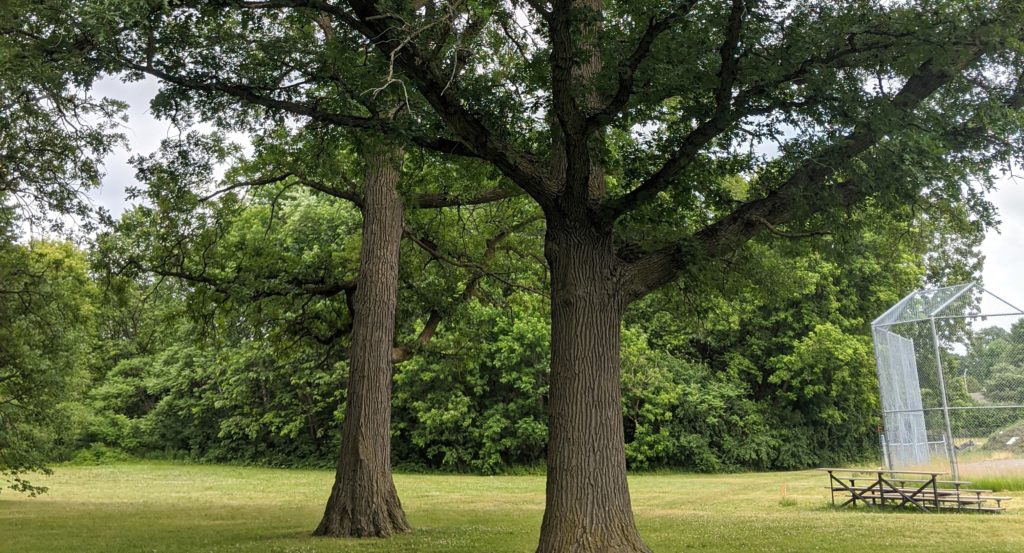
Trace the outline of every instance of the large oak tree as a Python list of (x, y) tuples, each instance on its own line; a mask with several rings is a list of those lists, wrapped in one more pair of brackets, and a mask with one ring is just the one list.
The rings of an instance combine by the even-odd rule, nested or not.
[[(443, 163), (424, 155), (403, 169), (404, 150), (386, 137), (309, 128), (294, 133), (278, 127), (255, 139), (252, 159), (237, 159), (219, 184), (214, 169), (238, 153), (220, 137), (191, 133), (184, 139), (168, 139), (159, 153), (136, 161), (144, 188), (138, 191), (152, 206), (134, 209), (104, 240), (103, 255), (109, 267), (123, 275), (138, 271), (181, 280), (218, 297), (207, 302), (244, 306), (243, 320), (279, 317), (263, 314), (262, 302), (297, 301), (291, 332), (329, 346), (347, 349), (348, 371), (345, 408), (336, 479), (317, 536), (385, 537), (410, 530), (391, 476), (391, 383), (395, 366), (429, 343), (453, 303), (471, 299), (508, 234), (538, 222), (524, 200), (508, 206), (507, 215), (476, 233), (485, 241), (481, 252), (453, 257), (440, 252), (438, 237), (427, 238), (406, 213), (457, 207), (473, 220), (479, 205), (516, 198), (516, 190), (498, 187), (472, 164)], [(266, 239), (256, 251), (241, 250), (225, 227), (255, 199), (237, 196), (241, 192), (272, 200), (264, 238), (277, 228), (274, 206), (291, 190), (304, 188), (322, 197), (334, 198), (336, 209), (354, 208), (362, 220), (353, 262), (347, 264), (341, 254), (352, 230), (340, 225), (325, 236), (310, 236), (304, 244), (320, 239), (331, 244), (311, 244), (310, 249), (324, 254), (292, 257), (281, 251), (297, 248)], [(462, 267), (470, 273), (456, 299), (437, 300), (423, 316), (416, 338), (405, 341), (395, 334), (400, 282), (399, 259), (403, 236), (433, 259)], [(322, 321), (309, 302), (343, 305), (348, 314)], [(400, 194), (399, 185), (403, 173), (415, 180), (437, 180), (434, 186), (421, 185), (419, 193)]]

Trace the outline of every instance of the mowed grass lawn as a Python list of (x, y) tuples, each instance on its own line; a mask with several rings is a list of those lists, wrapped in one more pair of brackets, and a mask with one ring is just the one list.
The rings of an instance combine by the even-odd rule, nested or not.
[[(544, 478), (539, 476), (396, 475), (396, 483), (415, 532), (387, 540), (338, 540), (309, 537), (317, 522), (334, 475), (327, 471), (270, 469), (157, 463), (89, 467), (59, 467), (54, 476), (44, 479), (51, 492), (35, 500), (6, 492), (0, 494), (0, 552), (116, 552), (428, 552), (531, 553), (536, 544), (543, 507)], [(652, 474), (631, 476), (633, 504), (642, 534), (655, 552), (698, 551), (745, 552), (764, 551), (924, 551), (1024, 551), (1024, 511), (1017, 507), (998, 515), (887, 513), (830, 509), (824, 473), (806, 472), (723, 475)], [(788, 499), (782, 502), (783, 485)]]

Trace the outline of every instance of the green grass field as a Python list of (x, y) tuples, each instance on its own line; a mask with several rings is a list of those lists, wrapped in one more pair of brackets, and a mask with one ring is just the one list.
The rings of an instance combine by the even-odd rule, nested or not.
[[(331, 472), (150, 463), (91, 467), (59, 467), (53, 477), (39, 480), (52, 488), (48, 495), (32, 499), (5, 492), (0, 495), (0, 551), (7, 553), (105, 552), (258, 552), (262, 553), (363, 552), (533, 552), (542, 514), (544, 482), (541, 476), (486, 477), (442, 475), (398, 475), (395, 479), (415, 532), (388, 540), (329, 540), (308, 536), (318, 519), (332, 479)], [(1024, 551), (1024, 509), (1013, 508), (999, 515), (887, 513), (830, 509), (824, 473), (806, 472), (727, 475), (641, 475), (631, 478), (634, 507), (642, 534), (655, 552), (700, 551), (740, 552), (865, 551)]]

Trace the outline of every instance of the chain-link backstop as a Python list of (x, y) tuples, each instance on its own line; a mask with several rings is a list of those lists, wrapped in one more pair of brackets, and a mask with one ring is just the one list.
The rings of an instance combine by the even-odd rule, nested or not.
[(884, 429), (881, 440), (885, 464), (891, 469), (947, 469), (955, 479), (1011, 474), (1024, 475), (1024, 311), (974, 283), (912, 292), (872, 323)]

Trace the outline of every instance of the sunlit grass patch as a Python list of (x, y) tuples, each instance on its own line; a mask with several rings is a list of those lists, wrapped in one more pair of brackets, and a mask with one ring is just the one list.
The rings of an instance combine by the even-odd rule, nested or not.
[[(52, 492), (39, 500), (0, 493), (0, 553), (110, 553), (145, 552), (262, 553), (377, 552), (532, 553), (536, 547), (544, 503), (544, 477), (539, 475), (492, 477), (432, 474), (397, 474), (396, 485), (415, 531), (387, 540), (342, 540), (314, 538), (309, 535), (319, 519), (333, 476), (330, 471), (273, 469), (157, 463), (61, 467), (45, 483)], [(830, 508), (826, 474), (815, 471), (705, 475), (663, 473), (631, 476), (632, 502), (641, 533), (655, 552), (710, 551), (773, 551), (782, 552), (894, 550), (902, 551), (1024, 551), (1024, 535), (1019, 529), (1024, 517), (1012, 501), (1008, 513), (991, 516), (897, 513)]]

